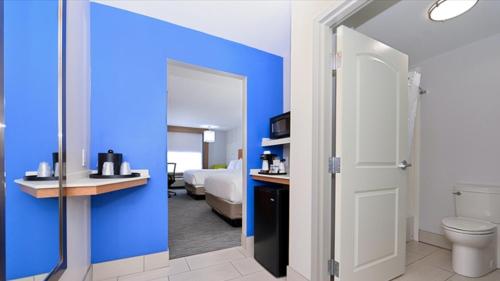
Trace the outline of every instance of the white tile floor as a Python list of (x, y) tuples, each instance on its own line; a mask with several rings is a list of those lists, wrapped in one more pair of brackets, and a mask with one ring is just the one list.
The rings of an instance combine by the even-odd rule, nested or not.
[(125, 281), (224, 281), (228, 280), (235, 281), (268, 281), (285, 280), (285, 278), (277, 279), (268, 272), (252, 258), (246, 256), (242, 248), (238, 247), (188, 257), (171, 260), (169, 267), (123, 276), (105, 281)]
[[(276, 279), (252, 258), (246, 256), (245, 252), (239, 247), (219, 251), (182, 258), (171, 260), (169, 267), (123, 276), (108, 280), (121, 281), (215, 281), (224, 281), (228, 280), (237, 281), (283, 281), (287, 278)], [(486, 276), (479, 278), (466, 278), (454, 273), (451, 266), (451, 253), (452, 252), (423, 243), (411, 242), (407, 244), (407, 269), (406, 274), (396, 279), (398, 281), (466, 281), (470, 280), (479, 281), (500, 281), (500, 269)]]
[(470, 280), (479, 281), (500, 281), (500, 269), (486, 276), (479, 278), (469, 278), (463, 277), (454, 273), (451, 264), (451, 251), (432, 246), (424, 243), (411, 242), (407, 244), (407, 267), (406, 274), (396, 279), (398, 281), (466, 281)]

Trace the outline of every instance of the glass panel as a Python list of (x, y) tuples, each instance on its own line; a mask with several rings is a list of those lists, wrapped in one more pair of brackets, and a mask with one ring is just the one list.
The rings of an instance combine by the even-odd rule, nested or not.
[[(58, 143), (58, 0), (45, 1), (31, 0), (33, 1), (3, 1), (4, 9), (4, 66), (5, 138), (4, 142), (6, 181), (6, 274), (8, 280), (49, 273), (56, 266), (59, 259), (59, 210), (57, 193), (58, 181), (52, 178), (58, 169), (57, 159)], [(55, 195), (41, 195), (41, 186), (55, 188)]]

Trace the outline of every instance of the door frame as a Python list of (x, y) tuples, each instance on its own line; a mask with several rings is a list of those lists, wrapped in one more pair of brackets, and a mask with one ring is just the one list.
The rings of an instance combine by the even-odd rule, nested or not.
[(0, 35), (2, 39), (0, 43), (0, 82), (0, 280), (6, 280), (6, 244), (5, 237), (6, 239), (5, 230), (5, 201), (6, 194), (4, 158), (4, 130), (5, 126), (4, 115), (4, 39), (4, 4), (2, 0), (0, 7)]
[(67, 268), (68, 261), (67, 248), (67, 203), (66, 196), (64, 191), (66, 186), (66, 49), (67, 27), (67, 0), (58, 0), (58, 161), (61, 165), (60, 172), (62, 176), (59, 177), (58, 183), (59, 187), (58, 206), (59, 221), (58, 225), (59, 229), (58, 233), (59, 235), (59, 258), (57, 264), (48, 275), (45, 280), (48, 281), (55, 281), (60, 279)]
[(331, 277), (328, 270), (328, 261), (333, 258), (332, 254), (334, 247), (334, 225), (332, 219), (334, 215), (335, 206), (332, 200), (334, 193), (334, 176), (328, 172), (328, 158), (333, 155), (333, 132), (335, 116), (333, 107), (334, 103), (334, 96), (332, 92), (333, 83), (332, 74), (332, 68), (336, 54), (333, 54), (333, 29), (343, 24), (350, 26), (357, 26), (387, 9), (401, 0), (394, 0), (382, 2), (374, 0), (355, 0), (353, 1), (345, 1), (336, 7), (324, 12), (313, 20), (313, 67), (312, 71), (313, 85), (312, 93), (313, 119), (312, 134), (313, 138), (312, 153), (312, 186), (317, 188), (312, 188), (312, 228), (311, 233), (312, 237), (311, 254), (311, 280), (329, 281)]
[[(190, 68), (194, 70), (203, 71), (213, 74), (229, 77), (240, 80), (242, 83), (242, 89), (241, 93), (242, 97), (242, 101), (240, 105), (242, 110), (242, 137), (242, 144), (241, 148), (242, 152), (242, 186), (243, 190), (242, 197), (242, 216), (241, 239), (241, 246), (249, 255), (253, 256), (253, 251), (254, 245), (253, 240), (253, 236), (247, 238), (247, 216), (248, 218), (247, 209), (248, 205), (247, 184), (248, 179), (247, 166), (247, 90), (247, 77), (245, 76), (208, 67), (189, 63), (173, 58), (168, 58), (166, 62), (166, 76), (167, 82), (169, 75), (169, 65), (175, 65), (183, 67)], [(168, 103), (168, 89), (166, 89), (167, 101)], [(170, 224), (167, 217), (167, 225)], [(168, 116), (167, 118), (167, 127), (168, 125)], [(199, 129), (203, 131), (206, 129)], [(167, 245), (169, 242), (167, 238)], [(206, 146), (208, 152), (208, 145), (207, 147)]]

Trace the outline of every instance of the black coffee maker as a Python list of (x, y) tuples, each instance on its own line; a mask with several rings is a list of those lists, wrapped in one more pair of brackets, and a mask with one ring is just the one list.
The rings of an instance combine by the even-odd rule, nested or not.
[(261, 174), (269, 174), (271, 171), (271, 166), (273, 163), (274, 158), (278, 155), (274, 154), (273, 154), (268, 151), (266, 151), (262, 154), (261, 154), (260, 158), (262, 161), (262, 166), (260, 171), (258, 172)]
[(109, 149), (107, 153), (98, 153), (98, 175), (102, 175), (103, 165), (106, 162), (113, 162), (114, 164), (114, 174), (116, 175), (120, 175), (120, 167), (122, 163), (123, 159), (123, 157), (121, 153), (116, 153), (111, 149)]
[(59, 154), (58, 152), (54, 152), (53, 154), (52, 152), (52, 171), (55, 171), (56, 167), (55, 166), (57, 165), (55, 164), (59, 162)]

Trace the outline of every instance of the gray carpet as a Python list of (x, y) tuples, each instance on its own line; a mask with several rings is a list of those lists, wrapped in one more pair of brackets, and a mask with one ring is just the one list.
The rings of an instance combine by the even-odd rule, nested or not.
[(204, 200), (194, 200), (188, 195), (184, 189), (175, 189), (177, 195), (169, 198), (169, 254), (171, 259), (193, 255), (242, 245), (241, 244), (241, 227), (232, 227), (220, 217), (215, 214)]

